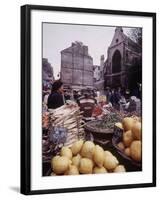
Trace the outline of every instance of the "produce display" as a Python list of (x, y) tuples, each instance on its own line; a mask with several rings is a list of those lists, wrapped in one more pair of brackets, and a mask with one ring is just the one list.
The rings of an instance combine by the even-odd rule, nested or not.
[[(130, 171), (135, 171), (141, 167), (142, 155), (142, 142), (141, 119), (134, 114), (136, 113), (127, 113), (119, 111), (109, 107), (96, 107), (94, 114), (94, 120), (87, 121), (83, 116), (83, 112), (81, 112), (79, 107), (77, 104), (70, 101), (70, 102), (56, 109), (50, 109), (44, 110), (42, 117), (42, 125), (43, 129), (42, 142), (42, 155), (44, 167), (43, 166), (44, 171), (43, 174), (47, 176), (64, 175), (94, 174), (109, 173), (114, 173)], [(116, 130), (120, 130), (121, 134), (117, 131), (114, 145), (113, 142), (115, 126), (119, 128)], [(130, 166), (130, 160), (134, 161)], [(135, 162), (139, 165), (134, 165)], [(107, 151), (104, 149), (111, 149)], [(88, 137), (90, 134), (92, 137)]]
[(58, 175), (59, 174), (65, 173), (68, 169), (70, 162), (69, 158), (64, 156), (55, 156), (52, 160), (52, 166), (54, 166), (54, 173)]
[(140, 162), (142, 161), (142, 134), (141, 121), (139, 117), (127, 117), (122, 120), (122, 123), (118, 123), (114, 125), (118, 126), (118, 127), (123, 130), (122, 140), (117, 144), (117, 146), (125, 155), (129, 157), (135, 161)]
[(83, 125), (84, 127), (84, 121), (82, 120), (83, 116), (82, 117), (82, 112), (80, 112), (80, 109), (77, 104), (72, 104), (72, 103), (68, 105), (64, 105), (58, 108), (53, 110), (51, 109), (49, 109), (51, 122), (51, 126), (54, 127), (61, 127), (66, 128), (68, 132), (65, 144), (63, 145), (67, 146), (71, 146), (71, 144), (72, 144), (80, 138), (84, 139), (84, 130)]
[(102, 120), (100, 121), (102, 122), (96, 125), (98, 128), (105, 129), (112, 129), (114, 128), (114, 124), (119, 121), (121, 121), (121, 117), (122, 118), (120, 114), (118, 112), (116, 113), (109, 113), (103, 116)]
[(53, 154), (57, 153), (62, 147), (66, 141), (68, 132), (67, 133), (67, 129), (62, 127), (50, 127), (49, 131), (44, 131), (43, 133), (43, 137), (42, 144), (43, 144), (42, 148), (43, 154), (42, 153), (43, 157), (43, 162), (50, 162), (50, 160)]
[(101, 135), (99, 134), (103, 135), (102, 138), (105, 134), (106, 138), (108, 134), (108, 138), (114, 132), (115, 122), (120, 128), (124, 128), (122, 127), (122, 123), (120, 123), (123, 119), (124, 118), (130, 118), (130, 116), (136, 116), (137, 114), (137, 112), (124, 112), (114, 109), (116, 108), (110, 107), (103, 107), (102, 109), (101, 107), (102, 113), (97, 117), (95, 117), (95, 120), (90, 121), (86, 123), (84, 127), (86, 131), (91, 132), (94, 136), (98, 136), (98, 134)]
[[(42, 138), (43, 138), (42, 142), (43, 144), (42, 148), (43, 154), (43, 162), (50, 162), (51, 158), (54, 154), (58, 153), (60, 149), (64, 146), (71, 146), (72, 144), (80, 139), (84, 139), (85, 135), (84, 128), (83, 129), (84, 123), (82, 119), (82, 114), (77, 104), (73, 103), (71, 103), (62, 106), (56, 109), (50, 109), (46, 112), (43, 113), (42, 121), (43, 129), (43, 134)], [(76, 154), (76, 152), (72, 151)]]
[(121, 172), (125, 172), (126, 170), (124, 165), (120, 164), (117, 158), (109, 151), (104, 151), (104, 149), (98, 145), (94, 144), (92, 141), (88, 141), (78, 140), (70, 147), (62, 147), (60, 151), (59, 155), (54, 156), (51, 160), (51, 165), (52, 171), (51, 176), (56, 175), (69, 175), (88, 174), (111, 173)]

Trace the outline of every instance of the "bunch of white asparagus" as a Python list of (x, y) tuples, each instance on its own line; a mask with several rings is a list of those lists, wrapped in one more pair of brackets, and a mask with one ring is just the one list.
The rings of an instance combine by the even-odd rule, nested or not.
[(54, 127), (58, 126), (66, 128), (68, 131), (67, 139), (64, 145), (65, 146), (70, 146), (76, 141), (80, 139), (84, 139), (85, 134), (83, 126), (84, 126), (84, 121), (81, 119), (83, 118), (82, 113), (80, 110), (80, 109), (77, 104), (71, 104), (69, 105), (64, 105), (56, 109), (49, 109), (51, 122), (51, 125)]

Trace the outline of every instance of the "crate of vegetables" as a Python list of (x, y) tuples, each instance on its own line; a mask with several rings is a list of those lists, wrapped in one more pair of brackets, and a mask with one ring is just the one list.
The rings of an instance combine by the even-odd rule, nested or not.
[(122, 123), (119, 123), (121, 122), (115, 124), (114, 132), (112, 140), (112, 143), (115, 148), (119, 154), (120, 156), (134, 167), (135, 165), (135, 169), (142, 169), (142, 136), (141, 119), (138, 117), (125, 117), (122, 121)]

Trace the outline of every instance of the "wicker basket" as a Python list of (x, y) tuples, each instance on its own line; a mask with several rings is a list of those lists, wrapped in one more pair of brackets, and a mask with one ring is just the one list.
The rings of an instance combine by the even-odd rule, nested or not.
[(112, 139), (112, 143), (113, 147), (117, 150), (117, 152), (120, 156), (134, 167), (134, 166), (139, 169), (141, 170), (142, 166), (142, 162), (139, 162), (135, 161), (126, 155), (124, 153), (117, 145), (118, 143), (122, 141), (123, 131), (123, 130), (116, 126), (114, 128), (114, 133)]
[(94, 136), (98, 137), (99, 138), (108, 138), (112, 137), (114, 130), (115, 129), (110, 129), (98, 128), (97, 125), (99, 125), (101, 122), (101, 120), (93, 120), (95, 121), (91, 121), (87, 123), (86, 123), (84, 127), (87, 132), (91, 132), (93, 135)]

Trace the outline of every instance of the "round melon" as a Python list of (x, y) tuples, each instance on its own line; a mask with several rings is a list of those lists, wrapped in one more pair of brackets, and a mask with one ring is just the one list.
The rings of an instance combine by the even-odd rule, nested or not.
[(80, 152), (83, 145), (83, 140), (78, 140), (80, 141), (77, 141), (74, 143), (73, 144), (71, 147), (71, 152), (72, 150), (73, 155), (76, 155)]
[(70, 165), (68, 157), (62, 156), (56, 156), (54, 157), (53, 157), (51, 161), (51, 165), (52, 169), (55, 174), (62, 174), (66, 172), (64, 171), (67, 171), (69, 167), (69, 163)]
[(102, 167), (103, 165), (105, 154), (103, 148), (98, 145), (96, 145), (95, 148), (93, 157), (93, 161), (95, 162), (97, 166)]
[(80, 154), (78, 154), (72, 158), (72, 164), (78, 167), (79, 167), (80, 162), (81, 158)]
[(118, 173), (121, 172), (126, 172), (126, 170), (124, 166), (125, 165), (118, 165), (114, 170), (114, 172)]
[(142, 159), (142, 145), (140, 140), (137, 140), (133, 141), (130, 147), (130, 154), (132, 159), (136, 161), (141, 161)]
[(119, 162), (115, 156), (105, 156), (104, 163), (104, 167), (108, 170), (112, 170), (116, 168), (116, 167), (119, 163)]
[(92, 158), (94, 154), (95, 148), (95, 144), (91, 141), (86, 141), (83, 145), (81, 151), (81, 153), (80, 153), (82, 157), (88, 158), (92, 159)]
[(101, 167), (96, 166), (95, 168), (94, 166), (93, 173), (96, 174), (107, 173), (107, 171), (103, 166)]
[(60, 153), (61, 156), (64, 156), (69, 158), (70, 160), (72, 157), (72, 152), (70, 148), (66, 147), (62, 147)]
[(92, 174), (93, 166), (93, 161), (87, 158), (83, 158), (80, 160), (79, 171), (80, 173), (85, 174)]
[(135, 122), (135, 120), (133, 118), (129, 117), (125, 117), (122, 121), (123, 127), (125, 131), (131, 130)]
[(141, 140), (142, 134), (141, 122), (137, 121), (137, 123), (136, 121), (133, 127), (132, 126), (132, 131), (134, 139), (137, 140)]
[(78, 175), (79, 174), (79, 170), (78, 170), (77, 166), (73, 165), (70, 165), (69, 168), (65, 173), (65, 175)]
[(123, 143), (125, 147), (129, 147), (131, 144), (134, 138), (133, 137), (132, 131), (130, 130), (129, 130), (123, 133)]

